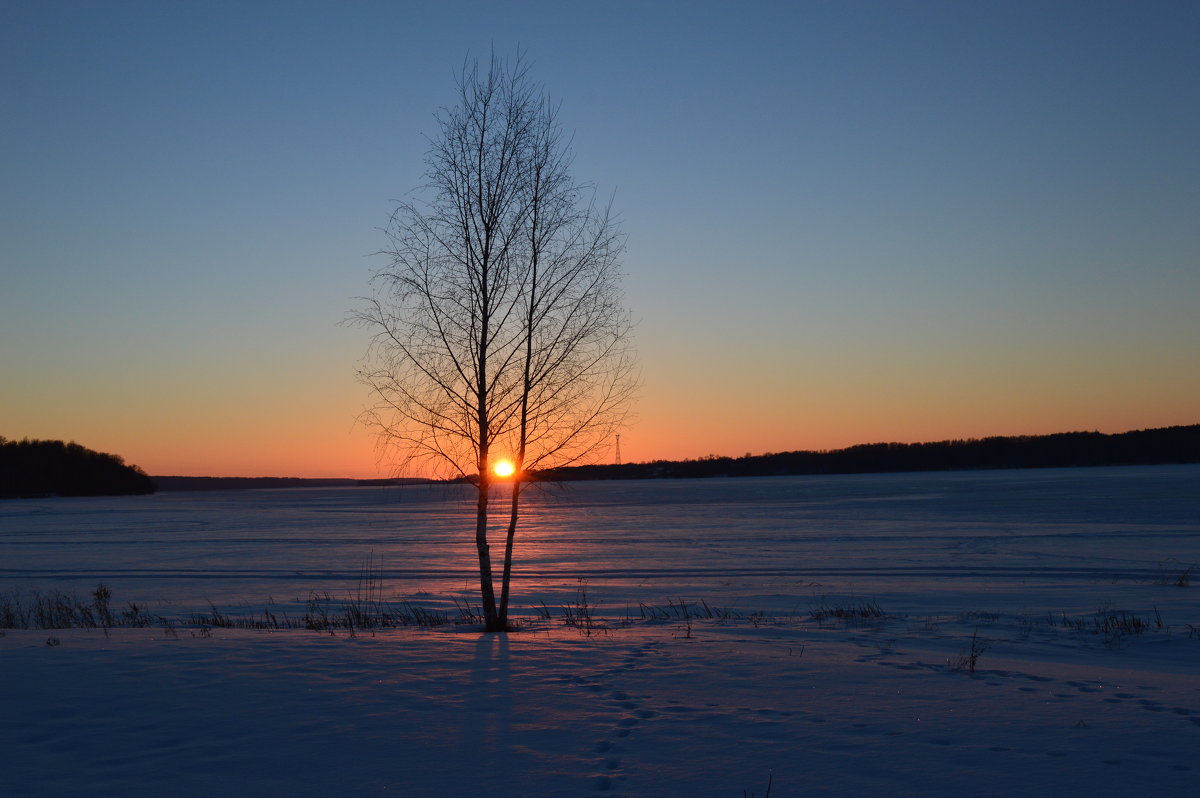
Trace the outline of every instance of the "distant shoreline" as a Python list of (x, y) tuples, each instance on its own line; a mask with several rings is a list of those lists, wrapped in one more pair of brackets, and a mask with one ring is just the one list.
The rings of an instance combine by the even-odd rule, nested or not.
[(223, 490), (335, 487), (371, 487), (434, 483), (440, 481), (421, 478), (392, 478), (370, 479), (338, 478), (247, 477), (151, 476), (160, 492)]
[[(1006, 436), (924, 443), (884, 443), (864, 444), (836, 450), (771, 453), (734, 458), (719, 456), (673, 461), (663, 460), (641, 463), (581, 465), (533, 472), (533, 481), (567, 481), (814, 475), (1134, 465), (1154, 465), (1200, 463), (1200, 424), (1115, 433), (1073, 432), (1034, 436)], [(188, 491), (320, 487), (372, 487), (438, 483), (443, 481), (418, 478), (370, 479), (333, 478), (151, 476), (160, 491)]]

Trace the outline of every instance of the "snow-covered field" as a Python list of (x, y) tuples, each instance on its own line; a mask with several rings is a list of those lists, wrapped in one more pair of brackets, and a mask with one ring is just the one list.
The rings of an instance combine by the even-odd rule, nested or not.
[[(0, 594), (28, 606), (34, 592), (67, 591), (85, 602), (98, 582), (112, 588), (114, 612), (133, 602), (159, 620), (145, 629), (6, 629), (0, 640), (0, 795), (22, 796), (116, 795), (691, 796), (796, 795), (1196, 795), (1200, 784), (1200, 573), (1184, 576), (1200, 559), (1200, 465), (729, 480), (580, 483), (535, 494), (519, 544), (515, 604), (526, 630), (488, 637), (466, 625), (347, 631), (215, 629), (190, 621), (197, 612), (298, 624), (315, 606), (335, 615), (347, 596), (382, 598), (390, 608), (423, 608), (453, 617), (475, 591), (470, 498), (460, 489), (439, 487), (158, 494), (152, 497), (15, 501), (0, 504)], [(597, 627), (590, 635), (563, 623), (564, 610), (591, 615)]]

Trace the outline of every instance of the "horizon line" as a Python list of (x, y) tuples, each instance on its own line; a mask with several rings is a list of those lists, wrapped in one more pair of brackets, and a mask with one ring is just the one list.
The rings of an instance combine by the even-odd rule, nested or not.
[[(907, 442), (897, 441), (870, 441), (832, 449), (797, 449), (744, 454), (735, 456), (711, 454), (679, 459), (655, 459), (617, 464), (609, 463), (595, 463), (587, 465), (618, 465), (629, 466), (659, 463), (682, 463), (695, 460), (716, 459), (730, 459), (734, 460), (775, 455), (800, 453), (823, 454), (844, 451), (864, 446), (897, 445), (907, 446), (979, 441), (995, 439), (1045, 438), (1060, 435), (1094, 434), (1110, 437), (1135, 433), (1186, 428), (1200, 426), (1198, 422), (1193, 424), (1181, 424), (1133, 429), (1112, 433), (1105, 433), (1098, 430), (1073, 430), (1036, 434), (996, 435)], [(380, 477), (329, 476), (305, 477), (271, 475), (249, 476), (231, 475), (227, 476), (164, 474), (146, 474), (152, 479), (215, 479), (325, 481), (343, 481), (366, 482), (409, 481), (427, 483), (453, 482), (457, 480), (429, 477), (402, 476)], [(551, 471), (556, 469), (550, 468), (541, 470)]]

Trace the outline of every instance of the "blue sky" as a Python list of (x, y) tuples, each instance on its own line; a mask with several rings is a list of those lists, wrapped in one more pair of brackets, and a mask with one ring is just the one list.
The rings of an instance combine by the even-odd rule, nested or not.
[(380, 473), (369, 434), (353, 421), (368, 399), (352, 375), (364, 334), (338, 324), (366, 287), (392, 201), (419, 186), (434, 110), (453, 101), (453, 76), (467, 54), (526, 52), (574, 135), (575, 175), (613, 196), (628, 236), (626, 295), (636, 318), (644, 384), (637, 422), (621, 440), (626, 460), (840, 446), (858, 443), (1197, 423), (1200, 278), (1200, 104), (1196, 100), (1200, 7), (1193, 3), (427, 3), (5, 2), (0, 7), (0, 184), (0, 436), (68, 438), (123, 455), (154, 473), (360, 475)]

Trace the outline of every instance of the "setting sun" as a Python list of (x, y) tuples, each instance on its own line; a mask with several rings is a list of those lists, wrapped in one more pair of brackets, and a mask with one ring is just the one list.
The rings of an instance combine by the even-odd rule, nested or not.
[(493, 471), (498, 477), (505, 478), (512, 476), (516, 471), (514, 464), (508, 460), (501, 460), (493, 465)]

